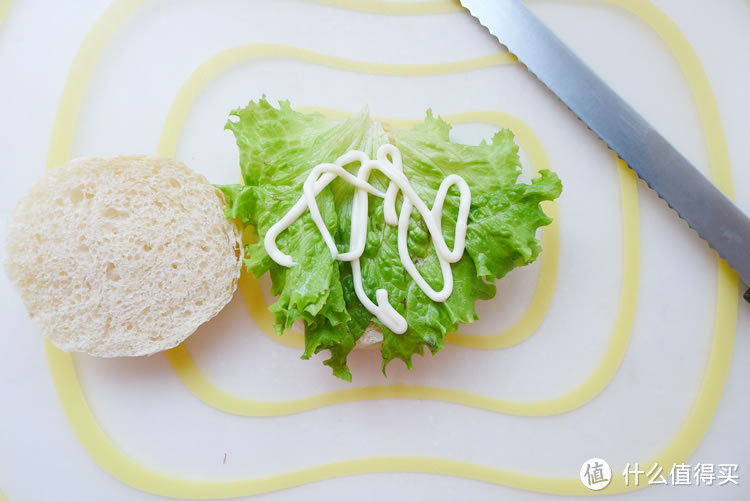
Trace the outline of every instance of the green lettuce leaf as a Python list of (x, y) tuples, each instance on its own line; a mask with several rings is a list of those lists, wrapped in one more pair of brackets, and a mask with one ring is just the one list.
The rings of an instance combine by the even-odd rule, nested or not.
[[(411, 129), (386, 132), (380, 123), (370, 118), (367, 108), (344, 122), (336, 122), (317, 114), (304, 114), (293, 110), (285, 100), (275, 108), (264, 98), (232, 111), (225, 127), (234, 133), (240, 152), (240, 163), (244, 184), (220, 186), (227, 200), (226, 216), (256, 229), (259, 241), (245, 246), (245, 266), (257, 277), (270, 272), (273, 294), (279, 297), (271, 307), (279, 335), (300, 318), (305, 325), (305, 359), (326, 349), (331, 355), (325, 362), (339, 378), (351, 380), (346, 358), (368, 326), (375, 323), (383, 332), (382, 371), (392, 359), (401, 359), (410, 369), (413, 354), (423, 355), (426, 347), (433, 354), (443, 348), (445, 335), (462, 324), (478, 319), (474, 306), (477, 300), (495, 297), (494, 281), (516, 267), (534, 262), (541, 249), (535, 235), (538, 228), (551, 222), (539, 206), (540, 201), (557, 199), (563, 189), (557, 175), (545, 170), (529, 184), (517, 183), (521, 168), (513, 133), (507, 129), (497, 132), (489, 143), (471, 146), (450, 141), (450, 125), (428, 111), (424, 121)], [(286, 269), (270, 259), (262, 244), (265, 233), (302, 196), (302, 185), (313, 166), (330, 161), (355, 148), (374, 158), (379, 147), (389, 141), (401, 150), (404, 171), (418, 195), (431, 206), (441, 181), (449, 174), (460, 174), (470, 186), (472, 195), (465, 254), (453, 265), (454, 291), (444, 304), (431, 301), (402, 267), (397, 248), (397, 229), (384, 223), (382, 201), (370, 196), (367, 242), (361, 261), (364, 291), (373, 299), (378, 288), (386, 288), (391, 305), (406, 318), (409, 328), (402, 336), (391, 332), (363, 307), (355, 294), (350, 263), (333, 260), (308, 211), (277, 238), (278, 249), (292, 256), (296, 265)], [(322, 217), (341, 251), (347, 251), (353, 187), (337, 179), (317, 196)], [(439, 263), (424, 221), (416, 210), (410, 220), (408, 249), (422, 276), (435, 290), (443, 287)], [(449, 190), (443, 212), (443, 234), (451, 247), (459, 202), (458, 189)], [(369, 182), (384, 192), (388, 179), (376, 172)], [(403, 200), (399, 194), (397, 210)]]

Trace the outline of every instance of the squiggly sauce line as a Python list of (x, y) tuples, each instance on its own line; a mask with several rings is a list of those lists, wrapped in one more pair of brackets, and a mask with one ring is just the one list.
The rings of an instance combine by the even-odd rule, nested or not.
[[(295, 265), (291, 256), (280, 251), (276, 244), (277, 237), (290, 226), (308, 209), (334, 260), (350, 262), (355, 292), (362, 305), (386, 327), (396, 334), (404, 334), (408, 328), (407, 321), (389, 302), (387, 289), (376, 289), (376, 305), (366, 294), (363, 287), (360, 260), (365, 248), (368, 225), (368, 193), (383, 199), (385, 224), (398, 227), (397, 241), (399, 256), (403, 267), (429, 299), (436, 302), (445, 302), (453, 291), (453, 278), (451, 264), (460, 260), (464, 253), (471, 198), (470, 188), (463, 178), (454, 174), (447, 176), (440, 184), (431, 209), (418, 195), (403, 172), (401, 152), (393, 144), (384, 144), (379, 147), (375, 159), (371, 159), (362, 151), (353, 150), (339, 157), (333, 164), (325, 163), (313, 167), (303, 185), (303, 194), (289, 211), (265, 233), (264, 247), (270, 258), (281, 266), (290, 267)], [(349, 252), (340, 253), (334, 240), (327, 228), (316, 201), (316, 196), (338, 176), (355, 187), (351, 207), (351, 220)], [(423, 278), (410, 257), (407, 244), (409, 222), (413, 208), (417, 208), (426, 225), (442, 271), (443, 288), (436, 292)], [(460, 193), (459, 206), (454, 232), (454, 249), (448, 249), (441, 227), (443, 208), (448, 191), (453, 186), (457, 186)], [(389, 179), (388, 189), (384, 194), (368, 183), (370, 174), (375, 169)], [(396, 211), (396, 198), (399, 191), (403, 194), (404, 199), (400, 215)], [(353, 163), (359, 164), (356, 176), (348, 172), (344, 167)]]
[[(100, 466), (120, 480), (136, 488), (159, 495), (193, 499), (226, 498), (252, 495), (342, 476), (388, 472), (415, 472), (454, 476), (533, 491), (564, 495), (592, 495), (576, 478), (553, 478), (530, 475), (449, 459), (407, 456), (365, 458), (325, 464), (300, 470), (260, 477), (228, 481), (197, 480), (161, 474), (139, 465), (122, 452), (103, 431), (86, 402), (72, 356), (46, 343), (46, 351), (54, 384), (64, 411), (81, 443)], [(736, 274), (717, 258), (718, 266), (717, 306), (712, 344), (706, 371), (696, 402), (680, 430), (664, 451), (647, 463), (674, 464), (685, 460), (693, 452), (704, 435), (715, 413), (728, 373), (735, 333), (738, 302)], [(732, 183), (726, 142), (717, 107), (701, 65), (688, 42), (670, 19), (647, 0), (596, 0), (631, 11), (657, 31), (673, 51), (689, 80), (705, 128), (714, 181), (730, 197)], [(48, 167), (63, 163), (68, 159), (78, 111), (84, 90), (102, 49), (122, 22), (141, 4), (143, 0), (116, 0), (102, 15), (84, 41), (74, 61), (58, 107), (48, 158)], [(602, 494), (615, 494), (646, 487), (645, 481), (638, 487), (614, 482)], [(631, 307), (635, 308), (636, 299), (630, 299)], [(638, 228), (625, 228), (636, 233)]]
[[(560, 241), (559, 211), (556, 201), (542, 202), (543, 209), (554, 222), (541, 230), (544, 251), (540, 257), (539, 274), (535, 291), (524, 315), (512, 326), (496, 333), (474, 334), (448, 333), (446, 343), (470, 348), (490, 350), (511, 347), (523, 341), (536, 331), (544, 319), (553, 298), (559, 265)], [(550, 168), (550, 163), (541, 141), (527, 124), (513, 115), (495, 111), (475, 111), (442, 116), (451, 124), (484, 123), (501, 128), (511, 129), (529, 158), (533, 172)], [(283, 336), (278, 336), (273, 327), (273, 318), (269, 311), (258, 282), (251, 274), (243, 272), (240, 279), (240, 287), (246, 306), (257, 326), (271, 339), (281, 344), (299, 349), (305, 347), (303, 334), (295, 330), (286, 331)], [(307, 113), (318, 112), (331, 119), (343, 121), (350, 116), (349, 112), (327, 108), (304, 106), (295, 106), (296, 110)], [(418, 119), (403, 119), (377, 116), (373, 118), (405, 130), (422, 121)], [(638, 260), (625, 258), (623, 275), (638, 277)], [(465, 67), (466, 60), (435, 67), (435, 74), (450, 74), (458, 67)], [(169, 128), (169, 138), (180, 133), (173, 130), (178, 122), (171, 120), (170, 114), (164, 128), (165, 134)], [(624, 220), (632, 216), (636, 220), (631, 223), (624, 221), (625, 225), (637, 224), (637, 213), (623, 209)], [(631, 244), (627, 241), (628, 233), (624, 232), (625, 247), (638, 249), (638, 243)], [(171, 157), (175, 149), (165, 149), (159, 153)], [(513, 61), (494, 62), (487, 61), (487, 66), (494, 64), (509, 64)], [(179, 102), (179, 107), (190, 106), (191, 102)], [(307, 54), (299, 53), (298, 58), (306, 61)], [(618, 327), (617, 331), (627, 335), (628, 330)], [(248, 53), (255, 52), (250, 46), (244, 46)], [(628, 191), (626, 195), (635, 197), (635, 191)], [(342, 69), (350, 69), (346, 66), (335, 66)], [(185, 85), (190, 86), (191, 75)], [(174, 108), (178, 105), (179, 96), (175, 101)], [(637, 207), (635, 200), (629, 205)], [(476, 60), (467, 60), (480, 62), (484, 66), (485, 62)], [(626, 290), (635, 292), (636, 287)], [(623, 204), (628, 203), (623, 196)], [(220, 58), (222, 53), (213, 57)], [(616, 335), (613, 339), (623, 337)]]

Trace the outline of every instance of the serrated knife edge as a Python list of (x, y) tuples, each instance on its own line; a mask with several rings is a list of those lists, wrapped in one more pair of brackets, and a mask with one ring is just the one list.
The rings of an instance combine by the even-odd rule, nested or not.
[[(461, 4), (533, 74), (546, 86), (591, 130), (622, 159), (694, 230), (734, 269), (746, 284), (750, 284), (750, 219), (737, 207), (643, 118), (621, 98), (518, 0), (460, 0)], [(750, 300), (750, 289), (744, 298)]]

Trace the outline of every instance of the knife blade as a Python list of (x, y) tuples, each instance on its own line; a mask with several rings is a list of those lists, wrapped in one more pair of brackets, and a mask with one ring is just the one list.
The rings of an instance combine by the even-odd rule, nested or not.
[[(519, 0), (458, 0), (484, 26), (601, 139), (614, 151), (734, 269), (745, 284), (750, 285), (750, 219), (642, 117), (599, 77), (555, 35)], [(750, 302), (750, 288), (743, 297)]]

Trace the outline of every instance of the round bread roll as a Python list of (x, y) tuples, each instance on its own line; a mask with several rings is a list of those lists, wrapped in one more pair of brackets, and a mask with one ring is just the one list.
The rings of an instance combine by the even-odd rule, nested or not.
[(238, 228), (223, 216), (224, 196), (202, 176), (173, 159), (138, 156), (120, 156), (112, 158), (81, 158), (49, 170), (17, 205), (11, 216), (7, 236), (7, 275), (20, 292), (29, 313), (45, 336), (59, 349), (106, 357), (148, 355), (176, 346), (217, 313), (229, 302), (237, 286), (241, 267), (241, 237)]

